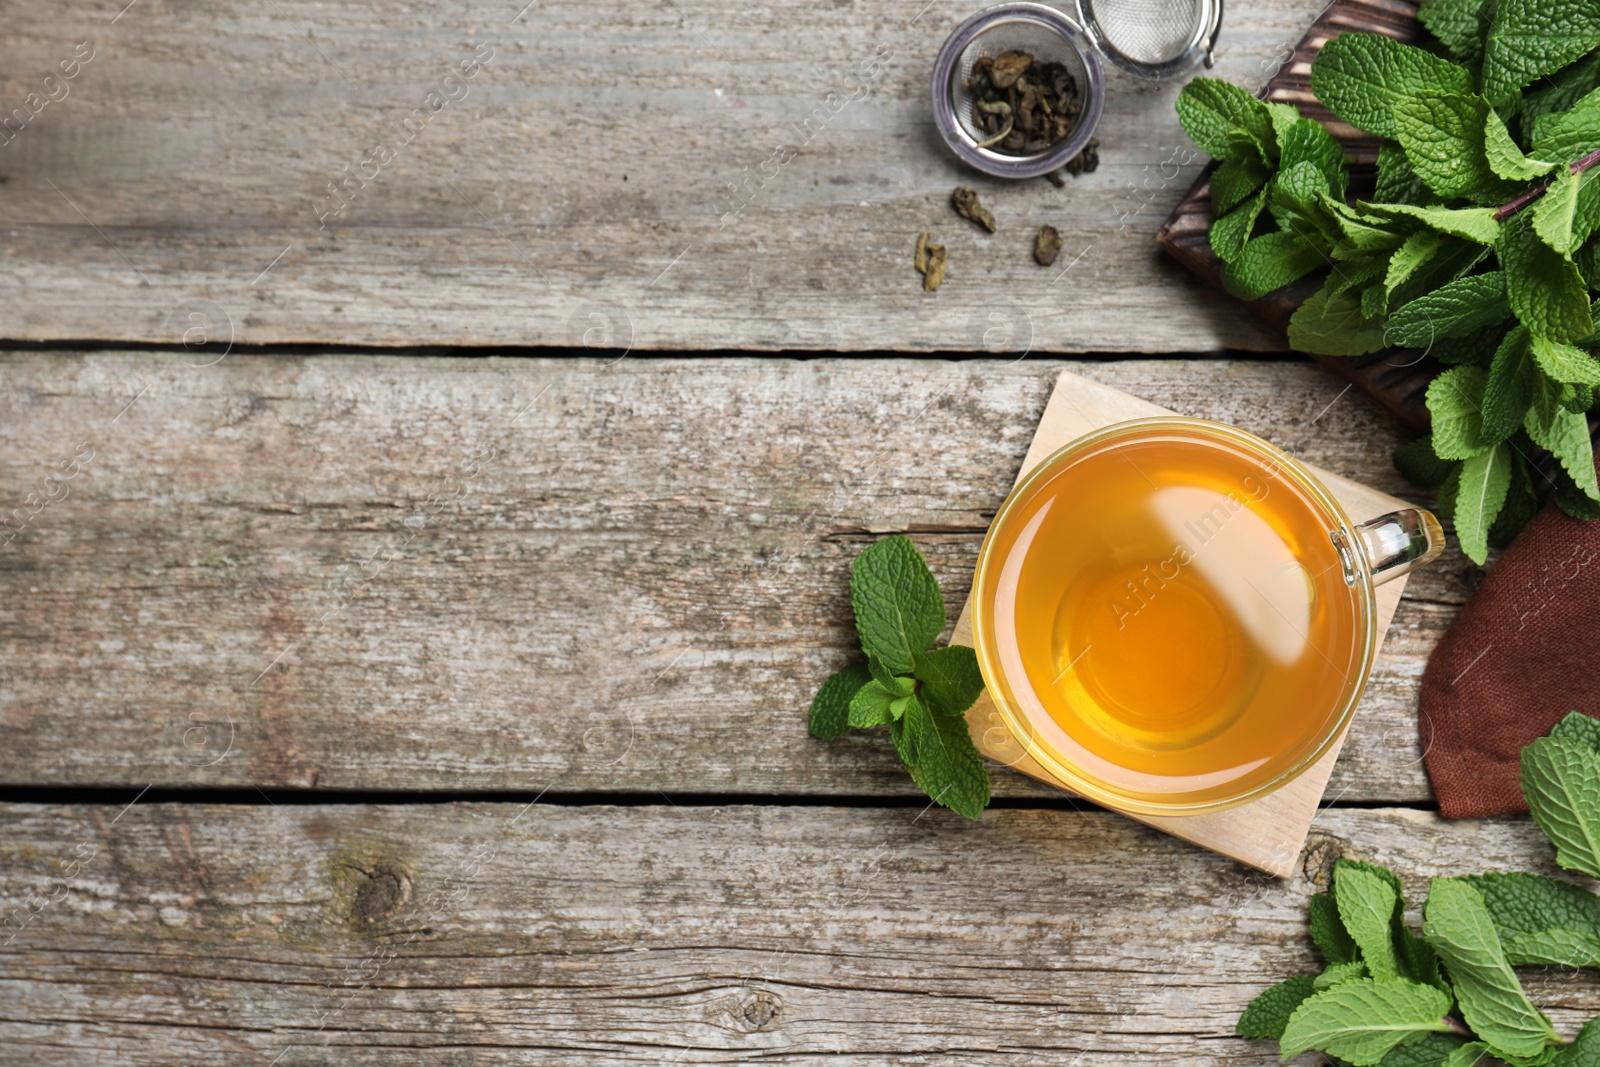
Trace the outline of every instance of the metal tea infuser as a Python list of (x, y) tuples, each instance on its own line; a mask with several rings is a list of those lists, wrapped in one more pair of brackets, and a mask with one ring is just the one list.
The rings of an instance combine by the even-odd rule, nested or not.
[[(1202, 63), (1209, 67), (1222, 19), (1223, 0), (1075, 0), (1071, 14), (1054, 7), (1026, 0), (999, 4), (966, 18), (947, 38), (936, 60), (932, 84), (935, 117), (942, 136), (959, 157), (980, 170), (999, 177), (1032, 178), (1054, 171), (1078, 154), (1092, 136), (1103, 111), (1105, 89), (1101, 57), (1130, 75), (1147, 80), (1165, 80), (1182, 74)], [(1031, 53), (1037, 62), (1059, 62), (1077, 81), (1081, 109), (1069, 134), (1039, 152), (1021, 156), (981, 145), (988, 136), (974, 119), (973, 66), (979, 59), (1015, 50)]]

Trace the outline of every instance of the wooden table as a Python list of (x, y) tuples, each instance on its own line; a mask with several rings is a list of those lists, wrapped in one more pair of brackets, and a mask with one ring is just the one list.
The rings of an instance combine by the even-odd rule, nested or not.
[[(978, 824), (926, 806), (882, 736), (809, 740), (804, 710), (818, 682), (852, 655), (847, 566), (863, 545), (893, 530), (916, 538), (955, 605), (965, 596), (980, 536), (1014, 476), (1053, 379), (1065, 367), (1180, 411), (1241, 424), (1317, 464), (1399, 494), (1393, 420), (1155, 255), (1152, 233), (1202, 165), (1171, 116), (1173, 92), (1113, 77), (1098, 171), (1056, 188), (1002, 186), (958, 172), (936, 143), (925, 98), (930, 55), (971, 4), (673, 1), (381, 6), (290, 0), (206, 5), (116, 0), (5, 19), (4, 108), (54, 92), (0, 152), (7, 237), (0, 293), (0, 478), (11, 517), (0, 557), (0, 901), (11, 918), (0, 953), (0, 1064), (568, 1064), (655, 1063), (1272, 1064), (1272, 1049), (1230, 1036), (1239, 1009), (1266, 984), (1311, 966), (1303, 903), (1345, 853), (1393, 864), (1416, 893), (1441, 870), (1551, 866), (1526, 820), (1443, 823), (1434, 816), (1414, 718), (1422, 666), (1481, 573), (1454, 551), (1409, 584), (1296, 878), (1270, 879), (996, 768), (994, 807)], [(1316, 13), (1309, 0), (1274, 0), (1230, 10), (1219, 74), (1258, 83)], [(729, 192), (883, 47), (879, 72), (734, 212)], [(1568, 1030), (1600, 1004), (1588, 978), (1529, 975), (1536, 996)], [(918, 291), (909, 249), (925, 228), (950, 246), (951, 280), (936, 296)], [(991, 238), (953, 217), (943, 201), (958, 180), (980, 187), (1003, 225)], [(1043, 272), (1026, 257), (1033, 227), (1048, 220), (1068, 235), (1061, 269)], [(326, 185), (376, 165), (337, 210)], [(43, 81), (79, 50), (74, 78)]]

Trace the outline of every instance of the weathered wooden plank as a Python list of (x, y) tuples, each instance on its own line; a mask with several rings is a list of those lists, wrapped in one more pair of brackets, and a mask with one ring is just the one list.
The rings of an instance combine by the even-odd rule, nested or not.
[[(251, 357), (195, 368), (176, 354), (11, 354), (0, 360), (0, 492), (12, 530), (0, 550), (1, 781), (26, 784), (189, 784), (418, 789), (684, 790), (823, 795), (914, 792), (885, 738), (867, 734), (825, 744), (806, 738), (804, 713), (817, 684), (852, 655), (847, 567), (864, 542), (890, 531), (912, 531), (940, 578), (953, 613), (966, 596), (981, 534), (1013, 480), (1053, 381), (1063, 367), (1184, 413), (1234, 422), (1321, 466), (1401, 496), (1409, 491), (1387, 458), (1398, 434), (1387, 415), (1316, 367), (1295, 361), (955, 362), (904, 360), (619, 361)], [(1418, 801), (1429, 797), (1414, 729), (1421, 666), (1478, 572), (1454, 554), (1411, 579), (1330, 788), (1330, 798)], [(1043, 787), (997, 772), (998, 793), (1036, 796)]]
[[(1157, 256), (1153, 235), (1204, 163), (1180, 130), (1171, 107), (1178, 85), (1151, 87), (1111, 71), (1098, 171), (1057, 190), (1041, 180), (1014, 187), (964, 170), (937, 140), (927, 85), (937, 47), (971, 6), (855, 0), (846, 3), (598, 0), (580, 5), (448, 2), (400, 8), (301, 0), (193, 5), (97, 0), (46, 19), (11, 19), (0, 41), (0, 117), (11, 115), (0, 158), (9, 211), (0, 286), (0, 338), (179, 341), (194, 328), (248, 342), (579, 345), (599, 322), (640, 349), (984, 349), (991, 311), (1024, 316), (1035, 351), (1193, 351), (1282, 348), (1282, 340)], [(1312, 21), (1321, 0), (1266, 0), (1229, 9), (1215, 74), (1261, 84)], [(921, 293), (910, 252), (919, 231), (932, 230), (949, 246), (950, 280), (938, 294)], [(946, 201), (958, 182), (980, 189), (1004, 228), (991, 238), (953, 216)], [(1031, 238), (1039, 223), (1054, 224), (1067, 238), (1061, 266), (1047, 272), (1031, 262)]]
[[(48, 1067), (88, 1064), (367, 1064), (405, 1062), (461, 1064), (826, 1063), (1111, 1064), (1274, 1065), (1272, 1047), (1231, 1036), (1237, 1013), (1261, 988), (1315, 966), (1305, 927), (1305, 901), (1341, 853), (1393, 865), (1415, 903), (1432, 874), (1511, 868), (1554, 872), (1551, 849), (1527, 819), (1443, 823), (1423, 811), (1346, 809), (1324, 813), (1296, 878), (1281, 883), (1107, 813), (989, 812), (975, 825), (943, 810), (761, 807), (700, 808), (479, 805), (278, 808), (262, 806), (0, 807), (0, 904), (21, 911), (0, 950), (0, 1043), (6, 1061)], [(1529, 990), (1565, 1034), (1600, 1011), (1594, 975), (1527, 971)]]

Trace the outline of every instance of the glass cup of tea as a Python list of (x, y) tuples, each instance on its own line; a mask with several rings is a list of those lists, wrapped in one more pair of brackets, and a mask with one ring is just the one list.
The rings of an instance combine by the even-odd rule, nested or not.
[(1319, 479), (1295, 459), (1244, 430), (1198, 418), (1162, 417), (1121, 422), (1085, 436), (1053, 453), (1018, 483), (998, 512), (980, 549), (972, 595), (973, 644), (990, 694), (1008, 728), (1033, 758), (1072, 791), (1109, 807), (1146, 815), (1193, 815), (1243, 804), (1285, 784), (1321, 758), (1344, 730), (1363, 691), (1376, 650), (1375, 586), (1434, 559), (1443, 548), (1443, 532), (1432, 513), (1409, 508), (1356, 524)]

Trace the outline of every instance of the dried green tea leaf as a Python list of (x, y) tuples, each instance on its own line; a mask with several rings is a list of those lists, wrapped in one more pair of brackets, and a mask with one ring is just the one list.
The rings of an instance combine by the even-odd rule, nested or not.
[(929, 245), (927, 249), (927, 268), (924, 274), (923, 289), (929, 292), (936, 291), (943, 282), (946, 272), (946, 248), (941, 245)]
[(997, 227), (992, 213), (982, 206), (977, 192), (971, 188), (958, 186), (951, 193), (951, 204), (958, 215), (983, 227), (990, 233), (994, 233)]
[(923, 290), (929, 292), (936, 291), (944, 280), (946, 265), (946, 251), (944, 246), (931, 244), (931, 233), (924, 232), (919, 234), (914, 255), (914, 266), (923, 276)]
[(1033, 253), (1035, 261), (1041, 266), (1048, 267), (1054, 264), (1062, 248), (1062, 240), (1060, 234), (1054, 227), (1042, 224), (1036, 236)]
[[(1076, 76), (1060, 63), (1037, 61), (1029, 52), (1009, 51), (995, 57), (981, 57), (974, 62), (966, 87), (972, 98), (971, 122), (981, 134), (976, 144), (1010, 155), (1039, 154), (1067, 136), (1075, 126), (1082, 105)], [(1050, 180), (1061, 183), (1058, 172)]]
[(1001, 89), (1010, 88), (1033, 65), (1034, 57), (1029, 53), (1013, 49), (993, 58), (989, 73), (990, 79), (994, 86)]
[(1090, 140), (1079, 153), (1067, 162), (1061, 169), (1074, 176), (1093, 172), (1097, 169), (1099, 161), (1097, 140)]

